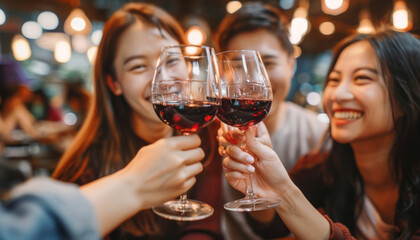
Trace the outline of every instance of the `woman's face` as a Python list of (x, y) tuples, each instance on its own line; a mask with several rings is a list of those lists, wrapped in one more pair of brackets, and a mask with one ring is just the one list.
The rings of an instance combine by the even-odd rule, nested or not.
[(180, 44), (167, 33), (164, 39), (157, 28), (137, 22), (126, 30), (121, 36), (119, 40), (114, 62), (116, 77), (114, 94), (118, 95), (122, 94), (137, 116), (143, 120), (161, 123), (154, 111), (151, 101), (151, 93), (150, 89), (155, 67), (163, 46)]
[(293, 56), (288, 56), (287, 52), (282, 47), (277, 37), (265, 29), (264, 29), (241, 33), (230, 39), (227, 46), (227, 50), (242, 50), (240, 49), (254, 50), (259, 52), (266, 68), (268, 76), (272, 85), (273, 93), (273, 103), (272, 110), (277, 109), (278, 105), (286, 98), (290, 88), (291, 80), (293, 76), (294, 60)]
[(323, 97), (324, 108), (330, 119), (331, 123), (331, 132), (333, 139), (341, 143), (355, 143), (366, 140), (381, 139), (393, 133), (394, 126), (393, 121), (390, 100), (389, 102), (388, 91), (381, 73), (380, 66), (372, 46), (366, 41), (361, 41), (350, 45), (343, 50), (339, 57), (332, 71), (327, 78), (327, 82)]

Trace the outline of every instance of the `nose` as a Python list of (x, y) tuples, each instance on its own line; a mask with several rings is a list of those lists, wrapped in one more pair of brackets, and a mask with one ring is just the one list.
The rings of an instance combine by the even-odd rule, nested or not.
[(351, 81), (348, 81), (342, 80), (335, 89), (334, 93), (333, 94), (333, 99), (336, 101), (345, 101), (352, 100), (354, 97), (352, 90), (352, 88)]

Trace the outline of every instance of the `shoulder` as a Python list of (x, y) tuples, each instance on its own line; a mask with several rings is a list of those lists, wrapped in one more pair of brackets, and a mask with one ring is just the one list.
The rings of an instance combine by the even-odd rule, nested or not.
[(317, 113), (308, 109), (302, 107), (292, 102), (286, 102), (287, 112), (287, 116), (288, 116), (292, 118), (297, 118), (301, 121), (310, 121), (314, 123), (314, 124), (326, 126), (327, 124), (319, 120), (317, 116)]

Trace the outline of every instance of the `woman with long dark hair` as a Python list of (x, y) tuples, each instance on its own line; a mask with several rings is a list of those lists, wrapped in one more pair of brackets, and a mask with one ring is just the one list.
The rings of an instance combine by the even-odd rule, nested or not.
[[(265, 126), (261, 126), (246, 133), (248, 149), (259, 159), (255, 161), (254, 190), (260, 196), (281, 198), (282, 202), (276, 210), (283, 223), (299, 239), (350, 239), (354, 236), (359, 239), (418, 239), (420, 235), (420, 147), (420, 40), (409, 33), (403, 33), (390, 30), (384, 30), (370, 35), (357, 35), (345, 40), (336, 47), (331, 67), (328, 74), (323, 98), (324, 108), (330, 119), (330, 132), (333, 142), (331, 152), (307, 156), (301, 159), (288, 175), (275, 153), (269, 148), (270, 142)], [(251, 156), (232, 145), (225, 150), (228, 156), (224, 161), (224, 166), (228, 168), (227, 179), (238, 190), (244, 191), (243, 177), (250, 171), (246, 169), (254, 160), (245, 160)], [(271, 231), (267, 224), (257, 230), (265, 230), (265, 235), (287, 233), (286, 228), (281, 229), (274, 219), (270, 225), (276, 229)], [(319, 213), (320, 208), (325, 215)]]
[[(150, 4), (140, 3), (132, 3), (124, 6), (113, 14), (105, 24), (102, 39), (98, 49), (94, 71), (94, 94), (91, 100), (91, 107), (83, 125), (72, 145), (65, 153), (52, 176), (59, 179), (83, 184), (112, 173), (124, 167), (133, 157), (140, 148), (163, 138), (169, 137), (175, 134), (174, 130), (159, 119), (155, 113), (151, 101), (151, 95), (150, 86), (159, 54), (163, 46), (183, 44), (184, 40), (182, 29), (173, 17), (163, 10)], [(204, 201), (214, 207), (215, 213), (205, 220), (182, 224), (156, 216), (151, 210), (142, 211), (124, 224), (109, 236), (113, 239), (146, 239), (167, 238), (176, 239), (186, 235), (204, 235), (211, 238), (218, 238), (219, 234), (221, 202), (220, 188), (221, 184), (221, 162), (213, 159), (217, 157), (217, 144), (215, 140), (218, 124), (208, 126), (199, 133), (202, 140), (202, 147), (206, 155), (204, 172), (197, 177), (197, 183), (189, 194), (196, 199)]]

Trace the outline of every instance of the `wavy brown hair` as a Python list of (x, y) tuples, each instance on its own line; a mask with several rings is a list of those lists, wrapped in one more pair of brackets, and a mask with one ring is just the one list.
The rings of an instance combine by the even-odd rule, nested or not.
[[(74, 182), (80, 184), (84, 184), (122, 169), (135, 155), (139, 148), (149, 143), (141, 141), (132, 128), (130, 122), (133, 111), (123, 97), (114, 95), (105, 82), (108, 75), (116, 79), (113, 63), (116, 54), (117, 44), (122, 34), (130, 27), (139, 22), (147, 24), (158, 29), (163, 37), (168, 34), (180, 43), (184, 43), (183, 30), (177, 21), (165, 11), (153, 5), (142, 3), (130, 3), (115, 12), (105, 24), (101, 42), (98, 48), (94, 70), (94, 93), (87, 117), (69, 149), (65, 152), (53, 173), (53, 177), (65, 181)], [(149, 210), (141, 212), (124, 224), (122, 228), (129, 229), (131, 233), (146, 234), (152, 234), (159, 231), (153, 213)]]
[[(391, 150), (388, 164), (395, 180), (399, 185), (399, 197), (395, 211), (395, 222), (401, 230), (400, 236), (395, 236), (396, 239), (408, 239), (420, 226), (420, 123), (420, 40), (411, 34), (387, 30), (382, 30), (376, 33), (368, 35), (356, 35), (342, 41), (335, 49), (332, 63), (328, 74), (332, 71), (340, 55), (348, 46), (361, 41), (367, 41), (373, 48), (379, 61), (385, 82), (388, 89), (396, 134), (396, 138)], [(357, 218), (360, 214), (364, 195), (363, 188), (364, 183), (355, 163), (353, 150), (349, 144), (343, 144), (333, 141), (332, 149), (327, 159), (326, 181), (330, 186), (330, 193), (327, 199), (326, 210), (332, 219), (344, 223), (355, 235)], [(397, 115), (396, 109), (401, 112), (402, 116)]]

